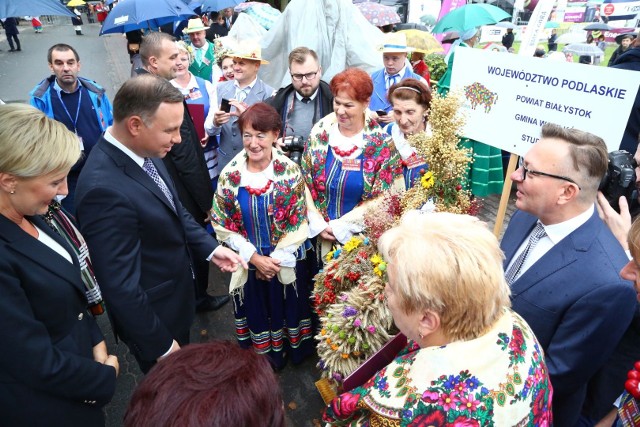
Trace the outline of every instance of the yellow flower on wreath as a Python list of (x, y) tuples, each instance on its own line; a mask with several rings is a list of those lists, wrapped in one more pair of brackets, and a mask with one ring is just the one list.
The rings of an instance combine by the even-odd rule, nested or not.
[(374, 273), (381, 277), (382, 277), (386, 270), (387, 266), (385, 262), (383, 261), (374, 267)]
[(345, 252), (350, 252), (358, 247), (362, 244), (363, 240), (357, 237), (352, 237), (350, 240), (345, 243), (344, 248)]
[(431, 188), (435, 184), (435, 180), (433, 174), (433, 172), (429, 171), (422, 176), (420, 181), (423, 188), (427, 189)]

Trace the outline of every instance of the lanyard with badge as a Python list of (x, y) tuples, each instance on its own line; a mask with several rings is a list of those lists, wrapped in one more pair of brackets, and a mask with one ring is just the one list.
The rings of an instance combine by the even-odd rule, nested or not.
[(74, 119), (71, 115), (68, 109), (61, 96), (59, 91), (56, 91), (63, 107), (73, 126), (74, 133), (75, 133), (79, 141), (80, 149), (84, 152), (84, 146), (82, 137), (78, 134), (77, 129), (77, 124), (79, 116), (81, 105), (82, 95), (82, 91), (78, 87), (79, 95), (76, 114)]

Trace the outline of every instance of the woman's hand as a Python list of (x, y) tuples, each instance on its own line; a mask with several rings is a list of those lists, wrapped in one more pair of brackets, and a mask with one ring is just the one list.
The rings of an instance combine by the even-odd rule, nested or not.
[(336, 239), (334, 235), (333, 234), (332, 228), (329, 226), (328, 226), (320, 233), (320, 237), (325, 240), (328, 241), (336, 241)]
[(259, 255), (256, 251), (250, 259), (250, 263), (254, 265), (257, 269), (256, 275), (258, 279), (265, 280), (269, 280), (273, 278), (280, 270), (280, 261), (276, 259), (266, 256)]

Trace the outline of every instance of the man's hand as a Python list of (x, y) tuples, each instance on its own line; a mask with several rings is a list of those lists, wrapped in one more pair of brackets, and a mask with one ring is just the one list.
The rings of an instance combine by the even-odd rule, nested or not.
[(238, 116), (242, 114), (248, 107), (248, 104), (244, 103), (245, 102), (240, 102), (234, 99), (230, 99), (229, 102), (231, 106), (235, 107), (235, 111), (233, 110), (228, 114)]
[(219, 110), (214, 113), (214, 117), (213, 121), (215, 126), (219, 127), (223, 125), (229, 121), (231, 116), (231, 113), (227, 113), (221, 110)]
[(328, 226), (320, 233), (320, 237), (325, 240), (330, 241), (336, 241), (336, 239), (334, 235), (333, 234), (332, 228), (329, 226)]
[(380, 124), (384, 124), (385, 125), (390, 123), (394, 121), (394, 118), (392, 114), (388, 114), (384, 115), (377, 115), (377, 120)]
[(600, 217), (620, 243), (624, 250), (629, 250), (627, 238), (632, 222), (627, 200), (624, 196), (621, 196), (619, 200), (620, 213), (617, 213), (609, 204), (602, 192), (598, 192), (596, 206)]
[(261, 279), (263, 276), (264, 280), (269, 280), (273, 278), (280, 270), (280, 261), (276, 259), (266, 256), (259, 255), (256, 251), (251, 257), (250, 261), (257, 269), (257, 278)]
[(219, 246), (214, 252), (211, 262), (212, 262), (217, 266), (224, 272), (235, 272), (239, 264), (243, 266), (246, 269), (248, 269), (248, 265), (237, 253), (230, 249), (225, 247)]
[(104, 365), (113, 366), (116, 372), (116, 378), (119, 374), (119, 364), (117, 356), (113, 355), (109, 355), (106, 360), (105, 359)]

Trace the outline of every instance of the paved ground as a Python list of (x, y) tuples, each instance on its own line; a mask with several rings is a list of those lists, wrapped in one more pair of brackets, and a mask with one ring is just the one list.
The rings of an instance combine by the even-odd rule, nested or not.
[[(24, 25), (20, 27), (23, 52), (9, 53), (4, 35), (0, 35), (0, 96), (5, 102), (28, 102), (28, 94), (34, 85), (49, 74), (46, 58), (47, 48), (56, 43), (66, 43), (75, 47), (79, 52), (81, 60), (81, 75), (95, 80), (104, 86), (111, 100), (119, 87), (130, 75), (130, 66), (124, 37), (117, 35), (98, 37), (99, 25), (83, 25), (84, 36), (76, 36), (71, 25), (45, 26), (42, 34), (34, 34), (32, 28)], [(320, 375), (315, 366), (317, 359), (313, 358), (298, 366), (288, 366), (278, 374), (286, 408), (289, 425), (299, 427), (314, 426), (319, 422), (320, 412), (324, 406), (314, 384)], [(120, 426), (130, 395), (142, 377), (135, 361), (123, 344), (116, 345), (105, 315), (98, 320), (106, 336), (110, 351), (118, 354), (121, 369), (115, 397), (106, 408), (107, 426)], [(229, 304), (219, 311), (205, 314), (198, 314), (191, 331), (192, 342), (204, 342), (221, 339), (234, 340), (232, 305)], [(495, 196), (484, 200), (480, 217), (492, 227), (498, 206), (499, 198)], [(209, 293), (220, 294), (225, 292), (227, 278), (212, 270)]]

